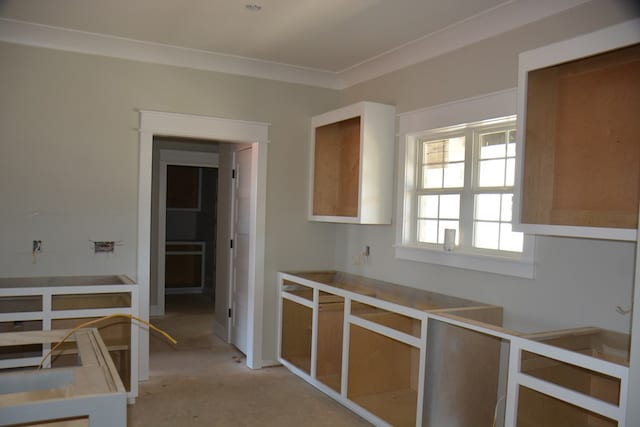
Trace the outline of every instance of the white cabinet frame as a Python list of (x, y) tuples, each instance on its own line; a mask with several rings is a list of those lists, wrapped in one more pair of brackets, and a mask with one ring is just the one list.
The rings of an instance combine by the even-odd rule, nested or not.
[[(312, 117), (310, 158), (309, 169), (309, 220), (313, 221), (360, 224), (390, 224), (392, 216), (392, 199), (394, 151), (395, 141), (395, 107), (390, 105), (368, 102), (361, 102)], [(360, 147), (357, 216), (340, 216), (314, 215), (314, 176), (316, 144), (316, 128), (337, 123), (356, 117), (360, 117)]]
[(531, 71), (590, 56), (635, 44), (640, 42), (640, 19), (634, 19), (604, 29), (519, 54), (517, 121), (518, 136), (516, 141), (517, 159), (516, 178), (514, 191), (513, 224), (514, 229), (529, 234), (551, 235), (635, 241), (637, 237), (637, 229), (632, 229), (536, 224), (526, 224), (521, 222), (521, 212), (525, 143), (526, 109), (527, 97), (528, 73)]
[[(0, 288), (0, 297), (9, 297), (40, 296), (42, 300), (42, 309), (38, 311), (22, 312), (8, 312), (0, 313), (0, 322), (29, 321), (42, 321), (42, 331), (51, 331), (52, 321), (58, 319), (71, 319), (94, 318), (117, 314), (122, 314), (138, 316), (138, 289), (136, 284), (124, 276), (120, 276), (128, 284), (67, 286), (44, 286), (12, 287)], [(52, 310), (52, 300), (55, 295), (90, 294), (98, 295), (117, 293), (129, 294), (131, 305), (126, 307), (56, 310)], [(138, 393), (138, 331), (140, 327), (137, 321), (131, 320), (130, 339), (130, 390), (127, 394), (130, 403), (134, 403)], [(39, 357), (10, 359), (0, 361), (0, 369), (35, 366), (39, 364), (42, 358), (50, 348), (47, 344), (43, 344), (43, 355)]]
[[(434, 320), (504, 340), (510, 345), (505, 417), (505, 427), (516, 427), (518, 411), (518, 389), (523, 386), (614, 420), (621, 427), (626, 426), (629, 379), (629, 367), (522, 337), (521, 335), (503, 328), (479, 322), (468, 322), (464, 319), (452, 314), (421, 311), (358, 294), (312, 281), (286, 273), (278, 273), (279, 303), (278, 334), (278, 359), (288, 369), (309, 383), (367, 420), (378, 426), (388, 426), (389, 424), (347, 398), (347, 390), (349, 343), (349, 325), (354, 324), (411, 345), (416, 345), (420, 350), (419, 377), (416, 426), (422, 426), (424, 391), (429, 380), (426, 376), (425, 366), (428, 323)], [(315, 368), (319, 299), (320, 291), (343, 297), (345, 313), (342, 358), (341, 394), (317, 380)], [(618, 405), (613, 404), (534, 377), (521, 371), (522, 353), (524, 351), (620, 379)], [(313, 309), (311, 369), (309, 375), (282, 358), (281, 352), (282, 336), (282, 304), (283, 298)], [(351, 314), (351, 301), (356, 301), (405, 315), (421, 321), (421, 337), (416, 338), (377, 324), (356, 317)], [(285, 279), (313, 289), (313, 301), (288, 293), (284, 288)]]
[[(348, 366), (350, 325), (355, 325), (419, 349), (416, 421), (416, 426), (422, 426), (422, 421), (425, 385), (427, 329), (427, 316), (426, 312), (395, 304), (341, 289), (311, 281), (284, 273), (278, 273), (279, 292), (278, 305), (278, 360), (291, 371), (303, 379), (351, 410), (377, 426), (391, 427), (391, 425), (354, 402), (347, 397)], [(316, 376), (319, 299), (320, 292), (326, 292), (344, 298), (344, 314), (341, 383), (341, 392), (338, 393), (318, 380)], [(312, 309), (312, 335), (311, 364), (310, 375), (303, 371), (282, 358), (281, 350), (282, 338), (282, 302), (283, 298)], [(416, 337), (367, 320), (352, 314), (351, 309), (351, 301), (358, 302), (415, 319), (420, 321), (420, 336)], [(287, 292), (284, 288), (284, 280), (289, 280), (313, 289), (313, 300), (308, 300)]]

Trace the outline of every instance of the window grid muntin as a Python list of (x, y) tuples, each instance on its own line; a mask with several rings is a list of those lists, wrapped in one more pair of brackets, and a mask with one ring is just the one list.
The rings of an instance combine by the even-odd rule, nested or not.
[[(417, 139), (418, 145), (418, 165), (417, 169), (418, 175), (417, 179), (419, 191), (431, 191), (447, 189), (447, 190), (464, 188), (465, 184), (464, 176), (466, 175), (468, 154), (467, 146), (469, 141), (467, 133), (455, 132), (449, 132), (425, 137), (421, 137)], [(445, 186), (447, 165), (455, 166), (462, 165), (463, 169), (463, 180), (461, 186)], [(449, 155), (449, 141), (458, 139), (464, 138), (464, 159), (448, 161)], [(442, 161), (429, 162), (427, 152), (427, 146), (445, 142), (447, 143), (447, 150), (442, 150)], [(436, 170), (439, 165), (441, 170), (440, 177), (440, 186), (435, 186), (429, 187), (425, 171), (429, 169)]]
[[(495, 125), (479, 126), (473, 128), (473, 159), (472, 163), (473, 175), (471, 186), (473, 208), (472, 212), (471, 233), (471, 239), (470, 246), (475, 249), (506, 253), (523, 253), (524, 249), (524, 239), (519, 251), (515, 251), (504, 249), (500, 249), (502, 242), (502, 224), (512, 224), (513, 216), (510, 221), (503, 221), (501, 217), (498, 221), (478, 220), (476, 217), (476, 204), (477, 196), (483, 194), (500, 194), (499, 211), (501, 216), (503, 205), (503, 196), (506, 194), (511, 194), (513, 203), (514, 185), (507, 185), (507, 176), (510, 174), (507, 168), (508, 160), (512, 160), (515, 168), (515, 150), (510, 154), (509, 144), (514, 144), (511, 148), (515, 148), (515, 121)], [(502, 185), (488, 186), (480, 186), (480, 179), (481, 161), (496, 160), (501, 158), (505, 163), (505, 168), (503, 172)], [(505, 133), (504, 156), (500, 157), (492, 157), (482, 159), (481, 150), (482, 136), (497, 133)], [(476, 223), (492, 223), (497, 224), (498, 228), (497, 238), (498, 244), (498, 248), (496, 249), (477, 246), (476, 237), (477, 230)], [(522, 233), (513, 232), (522, 236)]]
[[(444, 189), (437, 191), (419, 191), (416, 198), (416, 221), (415, 240), (417, 243), (436, 244), (442, 244), (444, 239), (444, 228), (441, 227), (441, 223), (456, 223), (453, 227), (457, 230), (456, 237), (456, 245), (459, 241), (459, 236), (461, 227), (460, 222), (462, 193), (458, 192), (445, 191)], [(458, 196), (458, 213), (457, 217), (453, 216), (444, 216), (442, 212), (442, 198), (447, 196)], [(437, 197), (437, 211), (435, 216), (424, 215), (422, 211), (421, 197)], [(421, 226), (429, 221), (436, 221), (436, 234), (435, 239), (421, 240)]]
[[(521, 253), (524, 249), (524, 243), (523, 238), (519, 250), (507, 249), (508, 245), (507, 236), (503, 236), (503, 226), (512, 224), (513, 215), (511, 212), (511, 220), (507, 220), (503, 218), (505, 204), (504, 203), (505, 196), (511, 196), (512, 201), (511, 203), (513, 207), (513, 191), (505, 191), (501, 192), (482, 192), (478, 193), (474, 196), (475, 204), (473, 226), (473, 247), (478, 249), (495, 250), (499, 251)], [(477, 214), (477, 210), (479, 205), (478, 200), (478, 195), (495, 195), (499, 196), (498, 219), (478, 219)], [(482, 246), (477, 242), (478, 224), (496, 224), (498, 229), (496, 239), (497, 237), (497, 248)], [(522, 236), (522, 233), (514, 232), (513, 230), (510, 232)]]
[[(419, 220), (432, 219), (420, 217), (418, 212), (420, 196), (426, 195), (460, 194), (458, 229), (456, 236), (456, 245), (480, 253), (507, 255), (524, 253), (524, 235), (522, 247), (519, 252), (497, 249), (487, 249), (475, 246), (475, 195), (487, 193), (513, 194), (513, 185), (506, 185), (507, 170), (506, 166), (508, 160), (513, 159), (515, 165), (515, 152), (511, 156), (509, 144), (515, 143), (511, 136), (515, 136), (515, 118), (498, 124), (473, 124), (466, 126), (464, 130), (430, 132), (416, 139), (417, 144), (416, 169), (416, 180), (418, 184), (415, 189), (414, 204), (411, 239), (413, 243), (423, 246), (438, 247), (441, 243), (422, 242), (419, 238), (420, 229)], [(423, 188), (423, 166), (425, 165), (424, 142), (437, 141), (458, 137), (465, 136), (464, 186), (459, 188)], [(500, 158), (506, 162), (501, 186), (479, 186), (480, 154), (480, 134), (489, 134), (498, 132), (506, 132), (504, 156)], [(498, 246), (499, 248), (503, 224), (512, 224), (512, 221), (492, 221), (498, 225)], [(502, 210), (502, 196), (500, 202), (500, 213)], [(441, 227), (437, 227), (438, 235)], [(436, 239), (441, 240), (439, 234)]]

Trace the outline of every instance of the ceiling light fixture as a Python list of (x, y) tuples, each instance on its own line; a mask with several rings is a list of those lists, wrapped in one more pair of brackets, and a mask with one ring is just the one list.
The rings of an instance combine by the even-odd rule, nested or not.
[(245, 7), (248, 10), (253, 12), (257, 12), (261, 10), (262, 8), (262, 6), (258, 4), (246, 4)]

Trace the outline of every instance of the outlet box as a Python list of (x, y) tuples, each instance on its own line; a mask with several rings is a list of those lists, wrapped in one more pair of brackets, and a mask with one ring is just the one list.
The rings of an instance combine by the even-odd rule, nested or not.
[(113, 241), (95, 241), (94, 244), (94, 253), (112, 253), (114, 252), (115, 242)]

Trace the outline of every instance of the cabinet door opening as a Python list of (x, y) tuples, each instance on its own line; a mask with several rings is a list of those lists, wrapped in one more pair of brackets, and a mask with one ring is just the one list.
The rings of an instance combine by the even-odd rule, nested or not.
[(317, 356), (316, 379), (339, 393), (341, 389), (342, 361), (342, 350), (344, 319), (344, 298), (324, 292), (320, 292), (318, 320)]
[(416, 426), (417, 389), (419, 382), (419, 349), (369, 330), (355, 325), (350, 325), (350, 339), (348, 373), (348, 398), (390, 424), (396, 426)]
[(312, 309), (283, 298), (282, 305), (282, 358), (289, 362), (306, 373), (310, 375), (311, 359), (312, 333)]
[(360, 143), (361, 121), (359, 116), (345, 120), (315, 128), (314, 190), (313, 201), (313, 215), (324, 216), (335, 216), (358, 217), (358, 203), (360, 168)]
[(526, 224), (637, 229), (637, 210), (640, 193), (640, 145), (638, 141), (640, 122), (636, 117), (640, 107), (640, 43), (631, 46), (551, 66), (527, 71), (526, 92), (526, 122), (522, 133), (525, 140), (522, 187), (521, 223)]

